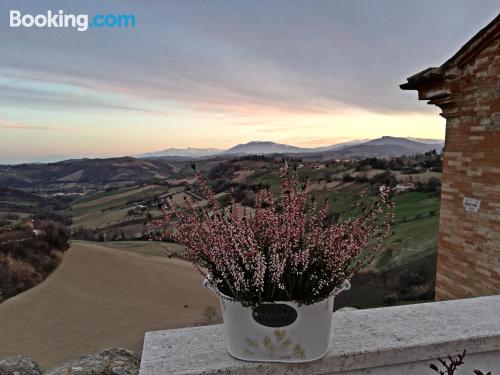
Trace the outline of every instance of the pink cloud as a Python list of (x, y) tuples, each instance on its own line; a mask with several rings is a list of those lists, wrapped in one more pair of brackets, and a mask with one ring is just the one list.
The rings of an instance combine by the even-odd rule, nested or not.
[[(190, 91), (180, 90), (174, 86), (156, 83), (140, 81), (133, 81), (126, 85), (112, 80), (100, 81), (47, 72), (39, 72), (35, 71), (27, 72), (12, 69), (10, 74), (5, 74), (15, 78), (19, 78), (54, 84), (54, 83), (70, 85), (98, 92), (104, 92), (145, 99), (171, 101), (183, 104), (195, 111), (200, 112), (224, 113), (233, 116), (247, 117), (260, 116), (304, 115), (325, 114), (340, 114), (351, 107), (345, 103), (319, 99), (313, 101), (309, 100), (298, 103), (293, 100), (269, 98), (261, 93), (244, 93), (238, 92), (237, 88), (219, 87), (215, 89), (205, 89), (201, 91), (195, 86)], [(144, 111), (159, 115), (170, 115), (166, 112), (146, 109)]]
[(40, 126), (32, 126), (19, 123), (9, 122), (0, 122), (0, 128), (5, 129), (27, 130), (52, 130), (54, 129), (50, 127)]

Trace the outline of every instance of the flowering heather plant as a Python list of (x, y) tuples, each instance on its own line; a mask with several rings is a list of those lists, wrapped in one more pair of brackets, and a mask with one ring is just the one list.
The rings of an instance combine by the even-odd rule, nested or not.
[(173, 231), (163, 232), (164, 238), (168, 237), (185, 246), (187, 260), (193, 263), (215, 288), (225, 295), (231, 297), (247, 306), (274, 301), (295, 301), (301, 304), (311, 304), (327, 298), (346, 279), (370, 263), (381, 249), (392, 222), (393, 210), (389, 188), (382, 188), (379, 197), (367, 208), (362, 209), (359, 215), (331, 225), (326, 223), (329, 207), (327, 203), (319, 209), (315, 200), (309, 198), (307, 182), (302, 186), (295, 172), (291, 176), (285, 163), (281, 175), (282, 193), (278, 201), (270, 191), (262, 190), (257, 194), (255, 213), (250, 214), (246, 208), (240, 209), (233, 197), (229, 206), (223, 209), (201, 174), (197, 174), (199, 184), (208, 202), (207, 208), (196, 208), (190, 200), (186, 198), (186, 207), (182, 208), (170, 202), (170, 210), (164, 210), (163, 218), (155, 222), (157, 226), (171, 225)]

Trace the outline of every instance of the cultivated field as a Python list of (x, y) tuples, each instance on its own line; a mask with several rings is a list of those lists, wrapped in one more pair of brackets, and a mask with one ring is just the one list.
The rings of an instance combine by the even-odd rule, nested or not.
[(147, 185), (134, 188), (130, 188), (112, 192), (107, 192), (79, 200), (70, 206), (66, 213), (71, 215), (73, 219), (73, 227), (79, 226), (97, 228), (99, 227), (113, 225), (127, 220), (127, 212), (130, 208), (135, 206), (134, 202), (139, 202), (148, 198), (157, 196), (167, 192), (166, 188), (156, 185)]
[[(62, 362), (110, 347), (125, 347), (140, 353), (145, 331), (188, 326), (207, 322), (202, 314), (208, 305), (218, 307), (218, 301), (211, 292), (201, 287), (202, 278), (188, 263), (164, 257), (144, 256), (128, 251), (117, 250), (104, 244), (79, 241), (73, 243), (58, 269), (41, 284), (0, 304), (0, 358), (21, 354), (32, 358), (43, 366), (49, 368)], [(146, 247), (144, 243), (139, 246), (147, 253)], [(121, 248), (127, 250), (125, 242)], [(128, 250), (134, 246), (128, 244)]]
[[(138, 238), (147, 228), (143, 225), (151, 221), (146, 216), (146, 212), (153, 217), (158, 216), (160, 212), (154, 203), (145, 203), (147, 198), (170, 199), (177, 205), (184, 206), (186, 198), (192, 200), (195, 207), (202, 207), (207, 204), (191, 179), (182, 181), (185, 185), (166, 186), (150, 185), (107, 192), (83, 198), (73, 203), (67, 213), (73, 217), (73, 228), (81, 227), (106, 230), (110, 233), (105, 239), (109, 240), (113, 238), (120, 240)], [(395, 196), (395, 223), (392, 229), (392, 234), (387, 243), (391, 245), (391, 252), (380, 257), (371, 268), (375, 270), (392, 268), (436, 252), (439, 210), (439, 195), (435, 193), (413, 191)], [(341, 219), (354, 214), (352, 207), (359, 199), (358, 194), (368, 189), (370, 184), (341, 180), (344, 173), (355, 176), (361, 173), (351, 168), (339, 173), (335, 166), (313, 168), (309, 167), (297, 169), (301, 180), (309, 179), (311, 192), (320, 204), (327, 198), (333, 211), (340, 214)], [(267, 187), (278, 195), (281, 190), (280, 183), (280, 164), (257, 161), (241, 161), (232, 163), (239, 168), (232, 176), (227, 177), (228, 183), (239, 184), (245, 186), (257, 183)], [(403, 180), (411, 178), (415, 180), (426, 181), (432, 177), (440, 178), (440, 173), (429, 171), (414, 175), (402, 175), (397, 171), (393, 171), (394, 175)], [(140, 204), (147, 204), (147, 210), (130, 216), (127, 212)], [(132, 248), (136, 253), (141, 251), (137, 245), (128, 246), (120, 241), (113, 246), (118, 249)], [(161, 247), (157, 246), (152, 255), (163, 255), (167, 253)], [(223, 199), (230, 187), (215, 195), (217, 199)], [(369, 170), (367, 174), (372, 177), (383, 172), (382, 170)], [(252, 212), (252, 207), (246, 207)], [(123, 232), (126, 238), (122, 238)]]

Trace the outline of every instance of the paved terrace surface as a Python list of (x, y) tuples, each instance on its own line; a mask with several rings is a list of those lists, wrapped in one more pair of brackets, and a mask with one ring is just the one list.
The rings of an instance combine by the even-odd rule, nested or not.
[(428, 365), (433, 359), (461, 352), (467, 348), (466, 368), (472, 370), (462, 374), (471, 374), (474, 367), (500, 374), (500, 295), (451, 301), (362, 310), (338, 312), (334, 313), (329, 354), (322, 359), (311, 363), (296, 365), (243, 362), (230, 357), (226, 352), (222, 325), (200, 327), (151, 332), (146, 333), (140, 375), (257, 374), (289, 375), (302, 374), (312, 375), (341, 373), (360, 374), (431, 374)]

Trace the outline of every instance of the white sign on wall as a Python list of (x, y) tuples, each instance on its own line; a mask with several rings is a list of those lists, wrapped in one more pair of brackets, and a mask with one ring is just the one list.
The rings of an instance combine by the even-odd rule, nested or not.
[(464, 197), (463, 201), (463, 205), (466, 211), (471, 212), (476, 212), (479, 210), (480, 206), (481, 200), (468, 197)]

